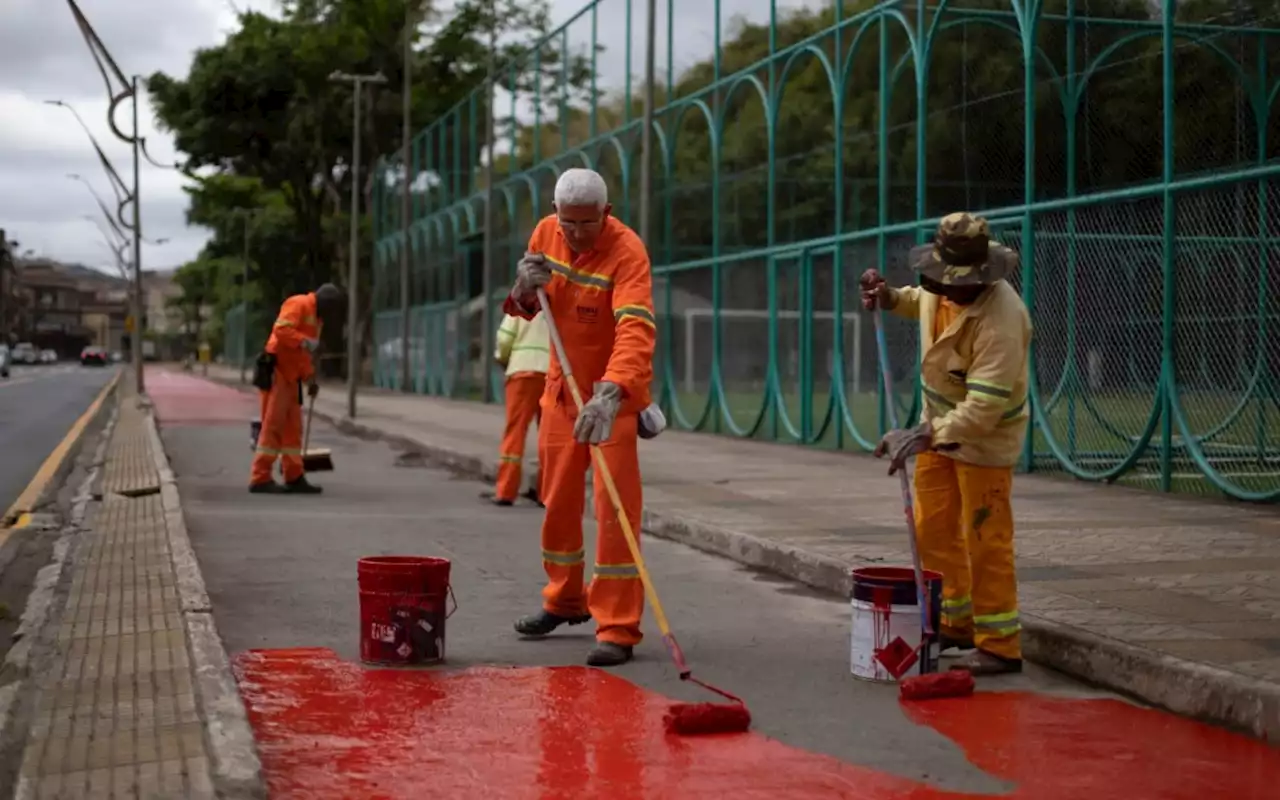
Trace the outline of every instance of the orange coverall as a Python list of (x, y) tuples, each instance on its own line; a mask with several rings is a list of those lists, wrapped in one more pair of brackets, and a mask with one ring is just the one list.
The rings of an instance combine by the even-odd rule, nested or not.
[[(554, 319), (584, 402), (589, 401), (596, 381), (614, 382), (622, 389), (622, 400), (609, 438), (599, 446), (634, 532), (640, 530), (642, 492), (637, 447), (638, 414), (649, 405), (656, 335), (649, 256), (640, 238), (622, 222), (608, 217), (593, 251), (573, 254), (553, 214), (538, 222), (526, 249), (545, 254), (554, 275), (545, 287)], [(539, 434), (539, 456), (546, 509), (542, 531), (542, 556), (548, 581), (543, 591), (545, 611), (568, 618), (590, 613), (597, 623), (597, 640), (632, 647), (640, 641), (644, 594), (638, 571), (600, 475), (593, 470), (597, 541), (593, 579), (584, 591), (583, 517), (585, 502), (585, 473), (592, 460), (588, 446), (577, 442), (572, 433), (577, 414), (557, 353), (553, 350), (544, 393)], [(538, 308), (523, 308), (510, 296), (504, 306), (505, 313), (531, 320)]]
[(262, 423), (251, 471), (251, 485), (270, 482), (276, 458), (280, 459), (284, 482), (292, 482), (303, 476), (301, 384), (313, 377), (314, 369), (310, 354), (303, 345), (305, 339), (318, 339), (320, 332), (315, 293), (287, 297), (282, 306), (266, 346), (266, 351), (277, 358), (272, 390), (260, 393)]

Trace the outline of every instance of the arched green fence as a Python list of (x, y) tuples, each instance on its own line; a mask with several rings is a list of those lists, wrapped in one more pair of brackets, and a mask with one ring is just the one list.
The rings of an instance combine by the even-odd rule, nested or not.
[[(857, 276), (878, 263), (896, 283), (910, 281), (903, 255), (949, 210), (979, 210), (1023, 259), (1017, 283), (1035, 320), (1033, 419), (1023, 468), (1155, 488), (1271, 501), (1280, 496), (1280, 294), (1280, 254), (1272, 211), (1280, 206), (1280, 29), (1280, 6), (1204, 0), (1163, 7), (1140, 0), (1054, 0), (1050, 2), (829, 3), (820, 11), (783, 11), (760, 0), (766, 22), (726, 24), (719, 1), (669, 0), (658, 26), (666, 48), (656, 117), (651, 251), (660, 328), (656, 391), (677, 427), (835, 448), (869, 449), (885, 428), (884, 393), (877, 376), (872, 326), (857, 304)], [(483, 380), (501, 381), (480, 348), (484, 98), (482, 90), (416, 136), (411, 146), (412, 206), (406, 242), (394, 156), (384, 163), (373, 202), (376, 222), (374, 375), (379, 386), (400, 388), (400, 358), (408, 357), (413, 391), (478, 399)], [(609, 179), (618, 217), (634, 222), (638, 205), (640, 84), (626, 76), (606, 88), (605, 53), (622, 59), (629, 77), (643, 62), (643, 2), (598, 0), (499, 73), (503, 83), (523, 87), (503, 110), (496, 184), (496, 284), (505, 288), (536, 218), (548, 212), (555, 178), (567, 166), (592, 165)], [(888, 329), (900, 410), (916, 413), (916, 331), (895, 319)], [(410, 246), (410, 341), (401, 336), (400, 251)], [(686, 30), (708, 30), (705, 60), (676, 69), (675, 57), (689, 57)], [(625, 42), (600, 48), (605, 24), (626, 24)], [(590, 64), (585, 77), (570, 75), (568, 52)], [(549, 64), (564, 64), (562, 78), (542, 85)]]

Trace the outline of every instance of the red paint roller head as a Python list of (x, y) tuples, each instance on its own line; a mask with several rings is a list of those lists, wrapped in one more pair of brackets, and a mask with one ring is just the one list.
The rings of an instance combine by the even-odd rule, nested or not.
[(927, 674), (906, 679), (900, 682), (900, 699), (905, 700), (922, 700), (965, 697), (972, 695), (975, 687), (975, 682), (971, 673), (964, 670), (951, 670), (946, 672)]
[(679, 735), (691, 735), (746, 732), (751, 726), (751, 717), (749, 710), (742, 704), (693, 703), (691, 704), (674, 704), (669, 707), (664, 717), (666, 731)]

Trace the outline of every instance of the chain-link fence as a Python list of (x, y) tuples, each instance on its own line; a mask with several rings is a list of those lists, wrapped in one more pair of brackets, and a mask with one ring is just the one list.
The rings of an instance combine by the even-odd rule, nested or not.
[(270, 328), (267, 313), (263, 310), (250, 307), (246, 310), (246, 304), (242, 303), (230, 309), (224, 317), (224, 329), (223, 346), (221, 355), (225, 363), (236, 368), (250, 368), (259, 353), (265, 345)]
[[(671, 0), (660, 9), (651, 250), (660, 335), (655, 389), (679, 427), (839, 448), (868, 449), (887, 426), (872, 325), (858, 305), (856, 281), (864, 267), (880, 264), (895, 284), (912, 282), (903, 256), (945, 213), (963, 208), (984, 213), (1024, 262), (1015, 282), (1035, 322), (1033, 422), (1022, 467), (1154, 488), (1273, 500), (1280, 495), (1280, 363), (1275, 180), (1280, 171), (1280, 12), (1271, 5), (1223, 0), (1187, 0), (1174, 9), (1141, 0), (1045, 0), (1037, 14), (998, 0), (959, 0), (940, 10), (911, 3), (811, 2), (789, 9), (756, 0)], [(485, 379), (500, 380), (480, 351), (484, 138), (473, 135), (485, 98), (478, 94), (416, 137), (409, 174), (415, 177), (410, 225), (399, 219), (399, 170), (387, 166), (378, 194), (376, 380), (397, 387), (406, 352), (414, 391), (475, 398)], [(597, 0), (530, 51), (527, 61), (502, 67), (496, 171), (495, 284), (504, 287), (536, 219), (549, 211), (554, 178), (566, 167), (587, 164), (607, 176), (617, 217), (635, 223), (638, 180), (643, 3)], [(899, 414), (918, 413), (917, 331), (893, 318), (887, 331)], [(399, 253), (410, 246), (410, 293), (401, 297)], [(409, 345), (404, 344), (400, 308), (411, 308)]]

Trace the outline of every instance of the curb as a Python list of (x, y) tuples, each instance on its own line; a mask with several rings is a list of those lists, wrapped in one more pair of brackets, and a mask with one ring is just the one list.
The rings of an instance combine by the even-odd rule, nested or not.
[(154, 409), (147, 409), (146, 422), (155, 467), (160, 478), (162, 502), (178, 593), (196, 681), (196, 694), (205, 719), (206, 742), (211, 756), (211, 773), (219, 798), (263, 800), (267, 795), (253, 733), (230, 666), (229, 660), (214, 621), (210, 601), (186, 528), (177, 483), (164, 450)]
[[(1202, 663), (1190, 661), (1028, 614), (1023, 616), (1023, 650), (1028, 660), (1174, 713), (1238, 731), (1268, 742), (1280, 742), (1280, 686)], [(692, 519), (645, 508), (641, 525), (642, 532), (789, 578), (814, 588), (848, 598), (851, 588), (850, 563)], [(418, 451), (458, 474), (490, 481), (496, 478), (496, 466), (487, 460), (316, 409), (315, 414), (345, 433), (385, 441)]]

